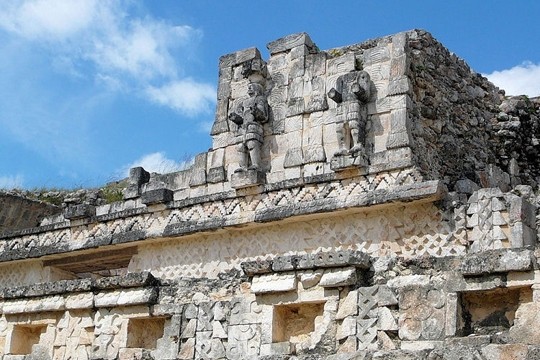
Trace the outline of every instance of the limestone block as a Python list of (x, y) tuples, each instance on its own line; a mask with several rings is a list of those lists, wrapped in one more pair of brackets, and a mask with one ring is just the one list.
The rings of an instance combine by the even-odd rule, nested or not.
[(260, 275), (254, 277), (252, 283), (251, 287), (251, 291), (256, 294), (268, 293), (275, 292), (284, 292), (289, 291), (296, 290), (297, 284), (297, 279), (295, 273), (279, 273), (281, 274)]
[(292, 345), (291, 343), (287, 341), (288, 342), (279, 342), (275, 343), (263, 344), (261, 346), (260, 352), (260, 356), (266, 356), (283, 355), (290, 354), (292, 350)]
[(288, 97), (291, 98), (300, 98), (304, 96), (304, 81), (302, 77), (298, 77), (293, 79), (288, 88)]
[[(288, 78), (287, 83), (290, 84), (296, 78), (303, 78), (305, 73), (305, 67), (304, 60), (302, 59), (294, 59), (296, 60), (292, 60), (289, 62), (288, 73)], [(289, 93), (288, 97), (291, 98), (291, 96)]]
[(410, 62), (408, 56), (405, 54), (395, 57), (393, 57), (390, 64), (390, 79), (406, 78), (406, 74), (408, 71)]
[(379, 307), (378, 310), (378, 328), (379, 330), (390, 331), (394, 331), (398, 330), (398, 326), (396, 320), (393, 315), (390, 309), (386, 307)]
[(536, 302), (532, 302), (528, 303), (524, 303), (520, 304), (516, 312), (513, 326), (509, 329), (509, 334), (512, 340), (519, 343), (534, 345), (540, 345), (540, 334), (537, 330), (537, 326), (536, 325), (540, 319), (540, 303)]
[(339, 251), (328, 251), (316, 253), (311, 255), (313, 259), (313, 266), (318, 267), (338, 267), (353, 266), (358, 268), (367, 269), (370, 267), (370, 257), (366, 253), (359, 251), (354, 251), (343, 250)]
[(65, 305), (66, 309), (86, 309), (93, 308), (94, 304), (93, 299), (94, 301), (94, 295), (91, 293), (80, 293), (82, 294), (67, 295), (65, 299)]
[(62, 296), (53, 296), (40, 299), (33, 299), (28, 301), (24, 311), (30, 313), (34, 312), (49, 311), (56, 311), (65, 309), (65, 298)]
[(261, 336), (260, 329), (257, 325), (251, 324), (245, 325), (235, 325), (229, 327), (229, 340), (226, 349), (226, 355), (227, 359), (236, 360), (242, 360), (248, 357), (252, 357), (257, 355), (259, 351), (261, 342)]
[(408, 34), (404, 32), (402, 32), (392, 36), (392, 51), (391, 53), (393, 58), (401, 56), (406, 53), (405, 52), (405, 51), (408, 47), (407, 40), (408, 42)]
[(535, 245), (537, 242), (537, 234), (536, 230), (532, 229), (523, 223), (521, 222), (515, 222), (511, 227), (511, 231), (512, 247), (519, 247)]
[(200, 359), (206, 359), (210, 358), (211, 346), (211, 331), (199, 331), (196, 333), (195, 350), (195, 358)]
[(407, 287), (423, 287), (428, 285), (430, 280), (429, 276), (425, 275), (405, 275), (407, 276), (402, 276), (391, 279), (387, 282), (388, 287), (392, 289), (397, 289)]
[(318, 145), (322, 145), (322, 126), (310, 126), (312, 127), (305, 128), (302, 134), (302, 146), (307, 147), (307, 146)]
[(195, 319), (190, 319), (185, 326), (183, 324), (183, 328), (181, 333), (181, 337), (182, 339), (186, 339), (195, 337), (197, 326), (197, 320)]
[(264, 274), (272, 272), (272, 264), (273, 264), (271, 260), (255, 260), (257, 261), (242, 262), (241, 265), (242, 270), (243, 270), (246, 275), (251, 276), (260, 274)]
[(24, 313), (28, 300), (17, 300), (13, 301), (6, 301), (3, 303), (2, 310), (3, 314), (13, 314)]
[(365, 66), (364, 70), (370, 74), (371, 83), (375, 86), (376, 90), (375, 92), (378, 99), (388, 96), (390, 72), (391, 71), (389, 62), (383, 63), (377, 63)]
[(401, 344), (401, 350), (416, 351), (429, 350), (442, 347), (444, 343), (441, 341), (402, 341)]
[(522, 249), (516, 250), (505, 249), (503, 250), (486, 251), (482, 253), (470, 254), (464, 257), (461, 266), (461, 272), (465, 275), (475, 275), (515, 271), (527, 271), (532, 269), (533, 265), (533, 254), (531, 250)]
[(296, 148), (292, 148), (288, 149), (284, 159), (284, 163), (283, 164), (284, 168), (289, 168), (302, 165), (304, 163), (302, 147), (294, 147)]
[(299, 272), (298, 275), (303, 289), (308, 289), (313, 287), (317, 285), (319, 282), (322, 276), (323, 272), (323, 270), (306, 270), (308, 271)]
[(234, 54), (235, 56), (233, 65), (236, 65), (241, 64), (247, 61), (255, 59), (260, 59), (261, 57), (260, 51), (256, 48), (255, 47), (251, 47), (243, 50), (237, 51)]
[(74, 220), (88, 217), (93, 216), (95, 215), (96, 211), (94, 206), (87, 204), (79, 204), (77, 205), (70, 205), (65, 209), (64, 213), (64, 217), (67, 219)]
[(272, 105), (270, 112), (270, 122), (272, 129), (272, 134), (282, 134), (285, 130), (285, 120), (287, 116), (287, 103), (284, 99), (283, 102), (277, 103), (279, 104)]
[(298, 167), (285, 168), (284, 173), (285, 180), (296, 179), (298, 179), (302, 177), (303, 175), (302, 169), (299, 165)]
[[(277, 85), (273, 88), (272, 88), (267, 98), (268, 102), (272, 109), (282, 103), (286, 102), (288, 94), (288, 90), (285, 84), (275, 84)], [(285, 81), (286, 78), (284, 76), (279, 76), (274, 75), (277, 79), (285, 78), (281, 81)]]
[(301, 114), (303, 114), (305, 110), (305, 105), (304, 98), (302, 97), (298, 97), (294, 98), (289, 98), (288, 102), (287, 103), (287, 111), (286, 116), (289, 117), (295, 116)]
[(100, 292), (95, 295), (94, 302), (96, 307), (115, 307), (121, 305), (127, 305), (150, 304), (155, 301), (157, 294), (156, 289), (152, 288), (144, 288), (140, 289), (134, 288), (136, 289), (127, 289), (119, 291), (105, 292)]
[(285, 180), (285, 172), (282, 170), (278, 171), (274, 171), (267, 173), (266, 178), (268, 184), (274, 184)]
[(151, 205), (164, 203), (169, 202), (173, 200), (173, 192), (168, 189), (163, 188), (161, 189), (149, 190), (144, 192), (141, 196), (141, 202), (146, 205)]
[(398, 301), (396, 296), (394, 292), (391, 288), (386, 285), (380, 285), (377, 294), (377, 302), (378, 306), (393, 306), (398, 304)]
[[(479, 187), (476, 183), (471, 180), (467, 179), (461, 179), (456, 182), (455, 189), (457, 192), (467, 194), (471, 194), (479, 189)], [(499, 211), (504, 209), (506, 207), (504, 206), (501, 208), (499, 208), (494, 211)]]
[(305, 59), (306, 68), (306, 72), (309, 78), (311, 78), (322, 75), (326, 74), (326, 65), (327, 53), (323, 52), (321, 52), (314, 54), (308, 54)]
[(289, 59), (293, 60), (296, 59), (303, 58), (310, 53), (310, 49), (308, 46), (304, 45), (300, 45), (292, 48), (289, 53)]
[(191, 337), (181, 343), (180, 350), (178, 354), (178, 359), (185, 360), (189, 360), (194, 359), (195, 353), (195, 341), (196, 341), (194, 337)]
[(528, 354), (528, 349), (527, 345), (523, 344), (490, 344), (480, 349), (481, 355), (486, 359), (492, 360), (525, 359), (529, 359)]
[(327, 110), (328, 108), (328, 103), (325, 95), (319, 94), (320, 95), (314, 94), (308, 98), (307, 102), (305, 105), (304, 113), (308, 114), (311, 113)]
[(341, 340), (349, 336), (357, 335), (356, 334), (356, 324), (357, 320), (353, 317), (347, 317), (343, 319), (343, 321), (338, 326), (336, 333), (336, 338), (337, 340)]
[(377, 339), (378, 332), (377, 329), (377, 318), (368, 318), (366, 319), (357, 319), (357, 332), (358, 346), (358, 350), (375, 350), (378, 348)]
[(274, 74), (279, 70), (285, 69), (287, 65), (287, 54), (283, 53), (279, 54), (275, 54), (271, 56), (267, 63), (267, 66), (272, 78), (273, 78)]
[(368, 113), (369, 115), (382, 113), (391, 111), (395, 109), (401, 109), (405, 108), (409, 109), (412, 108), (412, 101), (407, 93), (402, 95), (390, 96), (378, 99), (374, 102), (368, 102)]
[[(329, 76), (334, 75), (346, 73), (355, 70), (355, 56), (353, 52), (348, 52), (343, 55), (336, 57), (327, 59), (326, 71)], [(332, 87), (326, 87), (329, 89)]]
[(358, 314), (358, 291), (350, 291), (345, 298), (340, 300), (338, 311), (336, 315), (336, 320), (340, 320), (348, 317), (353, 316)]
[(307, 178), (334, 173), (331, 169), (329, 164), (324, 162), (315, 162), (313, 163), (305, 164), (303, 168), (304, 172), (304, 177), (306, 181), (307, 182), (311, 182), (311, 180)]
[(402, 340), (416, 341), (419, 340), (439, 340), (444, 337), (445, 317), (445, 311), (444, 306), (446, 301), (446, 297), (442, 290), (428, 286), (422, 287), (408, 287), (400, 289), (400, 296), (399, 307), (400, 311), (399, 322), (399, 335)]
[(264, 175), (261, 171), (255, 170), (243, 170), (245, 171), (234, 172), (231, 176), (231, 188), (239, 189), (258, 185), (264, 183)]
[(271, 56), (278, 53), (290, 50), (296, 47), (304, 45), (308, 47), (311, 51), (315, 50), (316, 46), (312, 41), (307, 33), (298, 33), (296, 34), (292, 34), (268, 43), (267, 46)]
[(363, 61), (364, 66), (369, 66), (373, 64), (378, 63), (390, 61), (390, 50), (388, 46), (377, 46), (364, 51), (363, 55), (364, 63)]
[(340, 171), (360, 167), (364, 167), (368, 165), (367, 158), (362, 154), (358, 153), (356, 154), (334, 155), (331, 159), (330, 166), (333, 171)]
[(213, 317), (215, 321), (225, 321), (227, 318), (230, 311), (230, 303), (228, 302), (216, 302), (213, 309), (214, 315)]
[(326, 359), (331, 360), (345, 360), (356, 359), (360, 360), (365, 358), (357, 353), (355, 353), (357, 349), (357, 341), (356, 336), (350, 336), (343, 340), (338, 342), (337, 354), (326, 357)]
[(356, 272), (356, 268), (352, 267), (345, 268), (331, 269), (325, 270), (319, 283), (320, 286), (325, 287), (337, 287), (351, 285), (355, 284), (357, 280)]
[(212, 324), (212, 337), (215, 338), (225, 339), (228, 337), (223, 325), (220, 321), (213, 321)]
[(446, 306), (446, 312), (445, 335), (448, 336), (454, 336), (457, 334), (458, 326), (458, 316), (460, 315), (460, 311), (458, 307), (458, 297), (456, 293), (448, 293), (446, 301), (447, 305)]

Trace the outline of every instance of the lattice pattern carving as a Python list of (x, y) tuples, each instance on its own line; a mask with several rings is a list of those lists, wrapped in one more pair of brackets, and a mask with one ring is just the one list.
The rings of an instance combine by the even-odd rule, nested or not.
[(129, 271), (152, 271), (154, 275), (165, 278), (175, 278), (180, 276), (207, 277), (215, 277), (218, 273), (238, 266), (242, 261), (273, 258), (273, 256), (309, 253), (333, 249), (351, 249), (364, 251), (375, 256), (393, 254), (405, 256), (416, 256), (425, 254), (442, 256), (463, 254), (466, 248), (452, 236), (451, 226), (442, 219), (441, 212), (431, 203), (405, 206), (374, 212), (365, 212), (324, 218), (287, 224), (286, 229), (279, 225), (204, 235), (195, 235), (156, 244), (141, 245), (129, 266)]
[(17, 263), (1, 266), (0, 267), (0, 287), (10, 287), (28, 285), (43, 282), (48, 280), (48, 273), (43, 268), (39, 262), (28, 262), (24, 263)]

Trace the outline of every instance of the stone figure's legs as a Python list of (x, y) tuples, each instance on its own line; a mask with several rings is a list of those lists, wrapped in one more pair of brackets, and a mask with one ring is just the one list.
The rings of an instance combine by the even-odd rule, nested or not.
[(336, 131), (339, 148), (339, 150), (334, 154), (339, 155), (345, 155), (347, 152), (345, 134), (345, 117), (344, 110), (345, 110), (341, 104), (338, 104), (337, 108), (336, 119)]
[(256, 170), (260, 169), (260, 165), (261, 153), (260, 155), (261, 148), (261, 144), (259, 141), (255, 140), (248, 140), (246, 144), (247, 148), (249, 151), (249, 156), (251, 160), (251, 165), (247, 168), (251, 170)]
[(359, 121), (357, 120), (349, 120), (348, 123), (350, 128), (351, 136), (351, 144), (352, 146), (350, 150), (351, 153), (355, 153), (363, 150), (362, 138), (360, 133), (361, 133)]
[(237, 150), (240, 154), (239, 164), (239, 168), (235, 170), (235, 172), (239, 172), (247, 168), (248, 162), (248, 155), (247, 151), (246, 144), (242, 142), (237, 145), (236, 146)]
[(351, 146), (350, 153), (364, 152), (365, 130), (365, 123), (364, 118), (361, 114), (360, 104), (356, 103), (350, 103), (349, 106), (349, 111), (347, 114), (347, 122), (349, 126), (351, 134)]

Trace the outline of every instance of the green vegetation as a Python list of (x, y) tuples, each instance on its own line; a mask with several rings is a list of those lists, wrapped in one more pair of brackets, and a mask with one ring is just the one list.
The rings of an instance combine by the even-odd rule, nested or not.
[(127, 180), (119, 181), (109, 183), (104, 187), (100, 189), (99, 193), (101, 198), (108, 204), (119, 201), (123, 201), (123, 190), (127, 185)]

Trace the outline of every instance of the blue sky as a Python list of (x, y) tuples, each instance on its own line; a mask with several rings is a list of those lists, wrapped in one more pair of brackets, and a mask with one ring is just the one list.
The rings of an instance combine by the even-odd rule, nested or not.
[(433, 1), (424, 0), (394, 1), (313, 1), (277, 0), (272, 1), (200, 0), (191, 1), (171, 0), (0, 0), (0, 188), (18, 187), (27, 188), (56, 187), (69, 188), (98, 186), (123, 177), (130, 167), (140, 165), (154, 172), (173, 171), (190, 157), (211, 147), (209, 131), (213, 118), (219, 56), (256, 45), (267, 58), (266, 43), (288, 34), (305, 31), (321, 49), (328, 49), (415, 28), (427, 29), (448, 48), (462, 58), (475, 70), (486, 75), (510, 94), (540, 95), (540, 27), (538, 23), (540, 1), (475, 1), (471, 0)]

